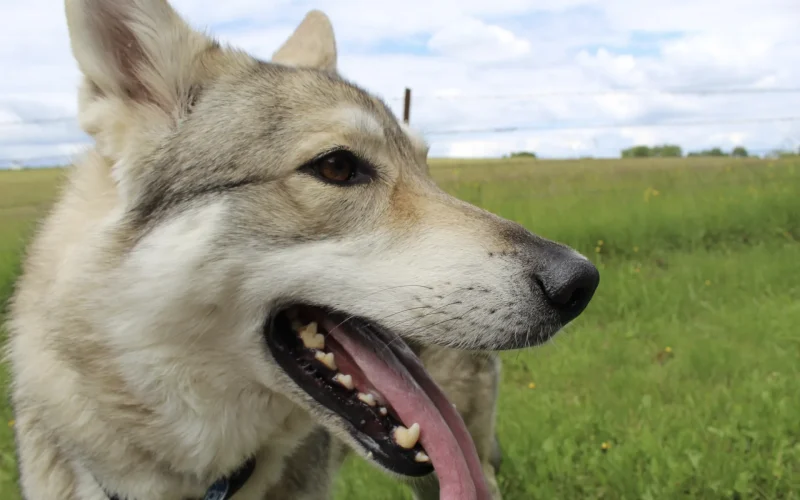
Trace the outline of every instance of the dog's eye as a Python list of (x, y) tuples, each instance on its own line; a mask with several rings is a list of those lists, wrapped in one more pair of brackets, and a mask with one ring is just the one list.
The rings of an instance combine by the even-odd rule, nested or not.
[(344, 150), (339, 150), (327, 154), (313, 161), (308, 167), (314, 175), (326, 182), (339, 185), (346, 185), (359, 184), (370, 180), (372, 170), (369, 165), (362, 161), (351, 152)]
[(319, 174), (327, 180), (339, 183), (343, 183), (352, 179), (357, 174), (357, 167), (352, 160), (350, 155), (339, 153), (334, 153), (325, 157), (320, 161), (318, 169)]

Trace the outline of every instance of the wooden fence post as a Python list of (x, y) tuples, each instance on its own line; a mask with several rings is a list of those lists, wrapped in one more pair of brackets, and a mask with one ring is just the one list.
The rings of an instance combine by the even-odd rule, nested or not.
[(408, 124), (410, 120), (410, 116), (411, 94), (411, 88), (405, 88), (404, 105), (403, 120), (405, 124)]

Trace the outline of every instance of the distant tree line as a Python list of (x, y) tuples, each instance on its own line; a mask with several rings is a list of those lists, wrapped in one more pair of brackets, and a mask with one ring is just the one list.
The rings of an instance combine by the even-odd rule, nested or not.
[(621, 151), (621, 156), (625, 158), (662, 157), (680, 157), (683, 155), (682, 148), (677, 145), (664, 144), (655, 146), (638, 145)]
[[(679, 145), (664, 144), (655, 146), (637, 145), (621, 151), (621, 158), (675, 157), (682, 157), (683, 153), (682, 149)], [(686, 156), (691, 157), (737, 157), (741, 158), (752, 157), (744, 146), (736, 146), (729, 151), (725, 151), (721, 148), (717, 147), (698, 151), (689, 152)], [(797, 151), (789, 150), (773, 150), (765, 156), (772, 157), (784, 157), (800, 155), (800, 147)]]
[[(683, 149), (678, 145), (664, 144), (655, 146), (638, 145), (621, 151), (621, 158), (627, 158), (669, 157), (683, 157)], [(695, 157), (699, 156), (704, 157), (748, 157), (749, 154), (746, 148), (742, 146), (737, 146), (729, 152), (725, 152), (721, 148), (717, 147), (705, 150), (690, 152), (686, 155), (690, 157)]]
[[(648, 158), (671, 157), (684, 157), (683, 149), (679, 145), (669, 144), (663, 144), (654, 146), (638, 145), (622, 150), (621, 155), (622, 158)], [(714, 147), (709, 149), (687, 152), (686, 157), (733, 157), (746, 158), (751, 156), (747, 149), (742, 146), (736, 146), (729, 151), (725, 151), (719, 147)], [(794, 156), (800, 156), (800, 147), (797, 151), (776, 149), (767, 154), (766, 156), (776, 158)], [(537, 158), (536, 153), (529, 151), (517, 151), (502, 156), (502, 158), (529, 158), (533, 159)], [(591, 156), (581, 157), (588, 160)]]
[(534, 152), (526, 151), (520, 151), (518, 152), (513, 152), (508, 155), (503, 155), (503, 158), (530, 158), (534, 159), (538, 157), (536, 155)]
[(706, 150), (695, 152), (691, 152), (687, 155), (691, 157), (696, 156), (702, 156), (709, 157), (707, 156), (718, 157), (725, 157), (729, 156), (734, 157), (748, 157), (748, 151), (743, 146), (738, 146), (733, 148), (730, 153), (724, 152), (721, 148), (717, 147)]

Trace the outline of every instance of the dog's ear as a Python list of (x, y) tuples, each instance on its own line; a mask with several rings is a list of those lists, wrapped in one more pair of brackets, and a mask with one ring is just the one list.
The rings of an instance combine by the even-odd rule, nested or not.
[(85, 76), (87, 85), (99, 96), (121, 99), (129, 105), (153, 105), (174, 116), (178, 110), (192, 101), (191, 93), (200, 79), (199, 56), (217, 45), (214, 41), (190, 28), (165, 0), (65, 0), (66, 14), (72, 50), (80, 69)]
[(333, 28), (327, 15), (318, 10), (309, 11), (303, 20), (293, 33), (273, 55), (272, 62), (290, 66), (313, 68), (331, 72), (335, 72), (337, 67), (337, 51)]
[(79, 122), (84, 131), (95, 138), (97, 152), (110, 161), (112, 176), (117, 184), (123, 204), (136, 197), (145, 171), (134, 159), (145, 151), (153, 148), (176, 127), (182, 117), (189, 113), (203, 86), (214, 74), (221, 71), (222, 50), (214, 40), (190, 28), (165, 0), (64, 0), (72, 52), (84, 76), (79, 95)]

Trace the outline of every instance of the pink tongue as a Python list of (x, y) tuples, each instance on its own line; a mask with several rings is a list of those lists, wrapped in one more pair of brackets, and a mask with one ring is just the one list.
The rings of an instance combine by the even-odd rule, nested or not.
[(427, 374), (419, 361), (407, 347), (406, 363), (413, 361), (409, 367), (414, 376), (409, 371), (388, 348), (378, 354), (330, 321), (324, 321), (324, 327), (352, 358), (358, 366), (369, 378), (370, 383), (386, 398), (406, 427), (418, 422), (421, 428), (420, 442), (431, 459), (440, 483), (440, 500), (483, 500), (490, 499), (474, 444), (461, 417), (447, 400), (443, 392)]

